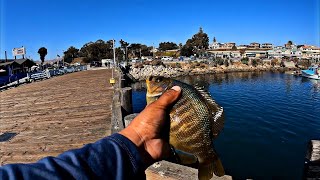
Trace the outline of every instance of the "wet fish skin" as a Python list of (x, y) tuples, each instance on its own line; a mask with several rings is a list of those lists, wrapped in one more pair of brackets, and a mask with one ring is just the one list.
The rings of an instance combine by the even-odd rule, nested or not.
[(192, 160), (197, 159), (199, 163), (199, 173), (198, 175), (199, 179), (211, 179), (213, 172), (218, 176), (224, 175), (224, 170), (221, 162), (216, 152), (213, 147), (213, 140), (219, 133), (222, 130), (224, 122), (223, 113), (223, 108), (218, 105), (210, 96), (210, 95), (204, 92), (200, 88), (197, 89), (192, 86), (179, 81), (168, 78), (160, 77), (152, 77), (152, 76), (147, 79), (147, 100), (148, 104), (154, 101), (166, 90), (176, 85), (181, 87), (182, 91), (182, 95), (176, 104), (172, 108), (170, 112), (170, 144), (179, 151), (183, 152), (183, 154), (178, 154), (181, 160), (182, 164), (196, 163)]

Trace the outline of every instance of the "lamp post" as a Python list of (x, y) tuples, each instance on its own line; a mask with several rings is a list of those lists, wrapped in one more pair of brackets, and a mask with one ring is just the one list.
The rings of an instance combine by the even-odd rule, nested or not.
[(114, 70), (116, 66), (115, 57), (115, 40), (114, 39), (112, 40), (113, 44), (113, 65), (114, 63), (112, 71), (112, 76), (109, 81), (109, 83), (113, 86), (115, 83), (114, 74)]

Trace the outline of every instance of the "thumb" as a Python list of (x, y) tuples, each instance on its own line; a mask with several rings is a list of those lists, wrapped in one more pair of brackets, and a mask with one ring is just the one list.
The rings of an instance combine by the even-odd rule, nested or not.
[(160, 106), (164, 108), (165, 109), (166, 109), (175, 103), (179, 98), (181, 94), (181, 88), (178, 86), (173, 86), (172, 88), (168, 90), (164, 93), (161, 96), (155, 103)]

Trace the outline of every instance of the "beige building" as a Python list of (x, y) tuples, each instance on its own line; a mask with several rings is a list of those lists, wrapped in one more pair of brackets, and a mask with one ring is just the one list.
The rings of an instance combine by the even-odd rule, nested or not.
[(224, 43), (221, 47), (221, 49), (232, 49), (236, 44), (237, 43), (230, 42), (228, 43)]
[(269, 43), (263, 43), (261, 46), (261, 48), (268, 49), (272, 49), (273, 48), (273, 44)]
[(252, 58), (266, 58), (268, 54), (268, 50), (260, 49), (245, 49), (247, 50), (239, 49), (235, 50), (227, 49), (217, 49), (213, 50), (209, 50), (208, 53), (212, 54), (214, 57), (227, 58), (241, 58), (245, 57)]
[(249, 48), (258, 49), (260, 48), (260, 43), (255, 42), (251, 42), (253, 43), (250, 43)]

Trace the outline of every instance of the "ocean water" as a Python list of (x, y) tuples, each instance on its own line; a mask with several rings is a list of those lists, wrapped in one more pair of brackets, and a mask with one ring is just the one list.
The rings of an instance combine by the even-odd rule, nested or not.
[[(310, 139), (320, 139), (320, 81), (312, 80), (281, 73), (259, 72), (243, 72), (236, 73), (205, 75), (189, 76), (176, 78), (189, 84), (204, 87), (220, 105), (224, 107), (226, 118), (224, 129), (217, 139), (214, 141), (214, 145), (223, 163), (226, 173), (237, 179), (251, 178), (256, 179), (301, 179), (303, 173), (304, 161), (308, 143)], [(133, 108), (135, 112), (140, 112), (145, 106), (145, 82), (133, 84)]]

